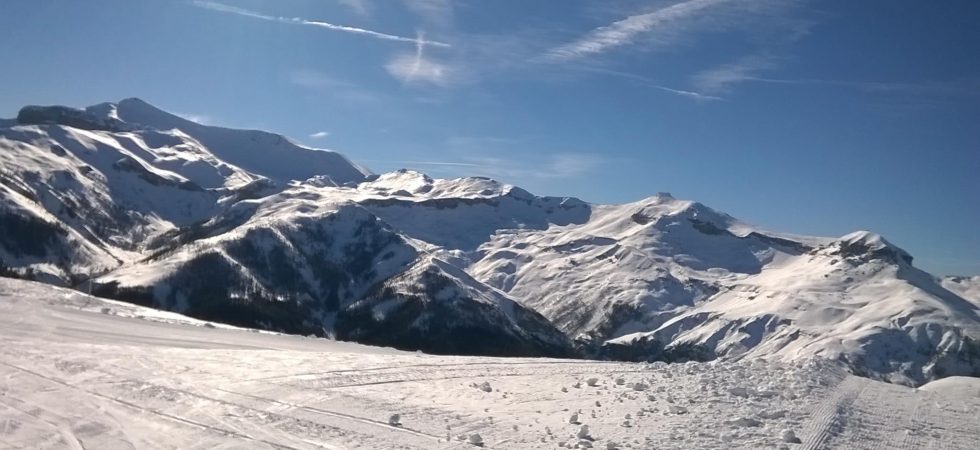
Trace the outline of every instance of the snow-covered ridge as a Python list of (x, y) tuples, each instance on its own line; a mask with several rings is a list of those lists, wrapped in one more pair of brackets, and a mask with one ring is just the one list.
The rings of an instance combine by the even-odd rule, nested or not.
[(176, 129), (208, 148), (209, 152), (221, 160), (255, 174), (280, 182), (305, 179), (316, 176), (327, 176), (338, 184), (362, 181), (370, 172), (335, 152), (301, 146), (281, 135), (255, 130), (239, 130), (200, 124), (163, 111), (137, 98), (130, 98), (114, 103), (105, 103), (88, 107), (82, 110), (59, 106), (29, 106), (24, 108), (18, 116), (18, 122), (22, 124), (54, 124), (92, 130), (99, 130), (112, 132), (149, 129), (163, 131)]
[(975, 278), (938, 279), (915, 268), (910, 254), (873, 232), (861, 231), (837, 238), (799, 236), (762, 230), (700, 203), (661, 193), (632, 203), (612, 205), (591, 204), (572, 197), (540, 197), (512, 185), (485, 178), (436, 179), (408, 169), (374, 176), (337, 153), (302, 147), (275, 133), (205, 126), (174, 116), (134, 98), (79, 110), (61, 107), (26, 107), (17, 123), (0, 123), (0, 272), (90, 290), (98, 294), (239, 325), (441, 352), (520, 355), (553, 355), (642, 360), (775, 358), (786, 362), (821, 357), (836, 360), (857, 373), (910, 385), (950, 375), (980, 375), (980, 319)]

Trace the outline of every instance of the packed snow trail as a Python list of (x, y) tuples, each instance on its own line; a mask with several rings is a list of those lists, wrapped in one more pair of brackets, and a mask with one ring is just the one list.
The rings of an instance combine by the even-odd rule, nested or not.
[[(976, 394), (963, 396), (953, 392), (939, 392), (878, 383), (852, 376), (838, 385), (832, 398), (832, 409), (828, 415), (826, 408), (811, 417), (811, 423), (816, 425), (816, 432), (812, 433), (801, 448), (809, 450), (827, 448), (856, 449), (860, 448), (885, 449), (967, 448), (975, 447), (980, 435), (980, 399)], [(975, 386), (980, 386), (980, 380), (974, 378)], [(961, 416), (968, 420), (949, 420)]]
[[(648, 448), (846, 448), (972, 448), (980, 437), (978, 384), (972, 379), (937, 382), (919, 390), (853, 377), (829, 363), (812, 362), (789, 365), (758, 361), (674, 364), (635, 364), (588, 361), (435, 356), (331, 341), (231, 328), (28, 282), (0, 279), (0, 410), (0, 448), (83, 448), (460, 449)], [(796, 435), (802, 443), (783, 442)]]

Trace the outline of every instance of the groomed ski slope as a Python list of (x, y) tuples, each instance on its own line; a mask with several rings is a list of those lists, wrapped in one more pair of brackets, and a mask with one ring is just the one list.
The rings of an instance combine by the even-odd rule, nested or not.
[[(0, 448), (123, 449), (127, 448), (426, 449), (478, 448), (513, 449), (562, 448), (801, 448), (887, 449), (974, 448), (980, 437), (980, 384), (977, 379), (957, 378), (932, 383), (917, 390), (851, 376), (827, 363), (811, 362), (788, 365), (755, 361), (675, 364), (638, 364), (564, 360), (433, 356), (338, 342), (217, 326), (181, 316), (90, 297), (76, 292), (28, 282), (0, 278)], [(792, 431), (802, 442), (790, 443), (785, 431)]]

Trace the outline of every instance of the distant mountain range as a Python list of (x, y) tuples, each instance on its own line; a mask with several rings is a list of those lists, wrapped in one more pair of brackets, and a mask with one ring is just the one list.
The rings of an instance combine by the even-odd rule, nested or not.
[(880, 236), (863, 230), (838, 238), (805, 237), (762, 231), (696, 202), (680, 200), (663, 193), (626, 205), (598, 205), (567, 197), (539, 197), (517, 187), (484, 178), (435, 179), (408, 170), (376, 175), (334, 152), (303, 147), (278, 134), (201, 125), (160, 110), (136, 98), (82, 108), (28, 106), (14, 119), (0, 122), (0, 272), (230, 324), (442, 353), (682, 361), (692, 359), (765, 357), (789, 361), (814, 357), (835, 358), (859, 374), (913, 385), (950, 375), (980, 375), (980, 277), (937, 278), (912, 266), (913, 257)]

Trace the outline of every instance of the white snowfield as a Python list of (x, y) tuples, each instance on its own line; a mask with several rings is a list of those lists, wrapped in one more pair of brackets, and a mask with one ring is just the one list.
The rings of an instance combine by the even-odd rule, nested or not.
[(0, 448), (125, 449), (129, 448), (194, 449), (268, 448), (283, 449), (549, 449), (560, 448), (643, 449), (787, 448), (792, 449), (974, 449), (980, 436), (980, 384), (976, 378), (948, 378), (916, 389), (855, 377), (819, 360), (776, 363), (758, 359), (752, 361), (672, 364), (607, 363), (572, 360), (435, 356), (326, 340), (217, 327), (195, 319), (91, 297), (73, 291), (30, 282), (0, 278)]

